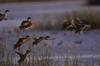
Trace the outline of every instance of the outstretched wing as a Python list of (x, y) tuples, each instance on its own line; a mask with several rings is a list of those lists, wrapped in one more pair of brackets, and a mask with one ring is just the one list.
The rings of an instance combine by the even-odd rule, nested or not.
[(14, 46), (14, 50), (15, 49), (21, 46), (21, 44), (15, 44)]
[(27, 22), (28, 21), (22, 21), (21, 26), (25, 25)]
[(14, 50), (15, 49), (21, 46), (22, 40), (20, 38), (14, 46)]
[(29, 21), (23, 21), (20, 27), (27, 27), (25, 28), (30, 27), (32, 26), (32, 23)]

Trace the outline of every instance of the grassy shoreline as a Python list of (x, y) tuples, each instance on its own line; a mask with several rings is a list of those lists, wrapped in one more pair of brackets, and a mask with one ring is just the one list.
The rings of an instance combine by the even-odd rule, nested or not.
[[(66, 12), (66, 14), (63, 14), (58, 17), (55, 18), (56, 23), (55, 21), (54, 23), (50, 17), (50, 15), (48, 15), (44, 21), (44, 23), (47, 25), (40, 24), (40, 26), (38, 26), (43, 30), (61, 30), (62, 26), (64, 20), (72, 20), (73, 18), (80, 17), (78, 18), (83, 19), (87, 21), (92, 27), (92, 29), (100, 29), (100, 12), (98, 11), (97, 11), (90, 9), (91, 10), (88, 9), (86, 10), (81, 10), (73, 11), (70, 13)], [(47, 19), (48, 19), (48, 20), (47, 21)], [(42, 29), (42, 28), (43, 28), (44, 29)]]

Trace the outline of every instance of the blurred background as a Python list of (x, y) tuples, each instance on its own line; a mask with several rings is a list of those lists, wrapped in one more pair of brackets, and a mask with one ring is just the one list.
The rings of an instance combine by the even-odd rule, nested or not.
[(87, 1), (87, 4), (92, 5), (100, 5), (100, 1), (98, 0), (0, 0), (0, 3), (4, 3), (17, 2), (41, 2), (50, 1), (48, 2), (53, 1)]

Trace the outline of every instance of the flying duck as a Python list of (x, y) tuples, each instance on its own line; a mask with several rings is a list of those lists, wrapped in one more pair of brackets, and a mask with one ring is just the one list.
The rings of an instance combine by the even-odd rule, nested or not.
[(84, 31), (85, 31), (91, 28), (92, 26), (88, 23), (89, 22), (84, 19), (77, 19), (79, 20), (82, 27), (81, 30)]
[(50, 39), (50, 36), (41, 36), (39, 37), (33, 38), (34, 42), (33, 40), (33, 45), (36, 45), (42, 41), (42, 40), (54, 40), (56, 38), (52, 38)]
[(7, 12), (8, 14), (9, 10), (4, 10), (6, 11), (2, 14), (1, 12), (0, 15), (0, 21), (7, 19), (6, 16), (7, 18)]
[(19, 27), (20, 30), (28, 29), (32, 27), (31, 17), (28, 17), (27, 20), (22, 21), (21, 25)]
[[(74, 30), (76, 28), (75, 21), (76, 20), (72, 19), (68, 21), (67, 21), (63, 24), (63, 28), (69, 30)], [(64, 26), (65, 26), (65, 27), (64, 28)]]
[(19, 38), (19, 39), (15, 45), (14, 44), (14, 49), (16, 49), (22, 45), (24, 43), (28, 41), (29, 35), (27, 35), (24, 37)]
[(66, 30), (67, 28), (70, 24), (71, 23), (67, 20), (64, 20), (62, 26), (62, 30)]
[(16, 51), (14, 52), (20, 56), (20, 59), (18, 61), (19, 64), (25, 60), (27, 56), (31, 51), (32, 50), (27, 50), (25, 53), (25, 54), (20, 53)]
[(45, 37), (40, 36), (42, 37), (37, 37), (32, 40), (34, 40), (32, 44), (35, 45), (36, 45), (41, 42), (44, 38)]
[(85, 31), (91, 28), (91, 25), (85, 20), (78, 18), (76, 18), (76, 31), (74, 32), (79, 33), (80, 33)]

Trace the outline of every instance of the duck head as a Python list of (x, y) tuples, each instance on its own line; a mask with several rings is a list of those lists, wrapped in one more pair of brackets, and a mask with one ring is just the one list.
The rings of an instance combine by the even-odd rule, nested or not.
[(26, 34), (26, 38), (29, 38), (31, 36), (27, 35)]
[(5, 10), (4, 14), (8, 13), (9, 11), (10, 10)]
[(27, 21), (30, 21), (31, 19), (31, 17), (29, 17), (28, 16)]
[(47, 39), (51, 37), (49, 36), (44, 37)]
[(5, 21), (7, 17), (7, 13), (9, 12), (9, 10), (5, 10), (4, 14), (3, 14), (5, 17)]
[(9, 12), (9, 10), (5, 10), (5, 12)]

